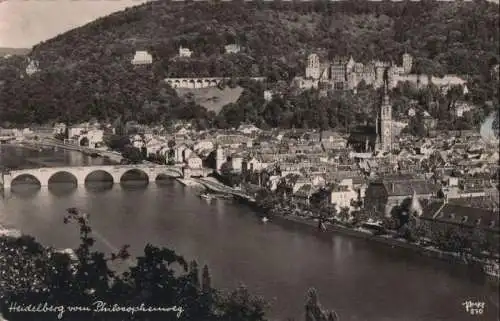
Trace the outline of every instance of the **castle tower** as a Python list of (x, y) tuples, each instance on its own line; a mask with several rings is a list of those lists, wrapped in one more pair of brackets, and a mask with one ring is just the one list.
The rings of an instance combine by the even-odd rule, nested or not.
[(379, 88), (383, 86), (384, 82), (384, 78), (386, 70), (385, 66), (381, 63), (380, 62), (376, 62), (375, 65), (375, 71), (374, 88)]
[(387, 81), (389, 89), (392, 89), (396, 87), (397, 85), (397, 70), (396, 66), (391, 66), (387, 71)]
[(412, 70), (413, 58), (411, 55), (405, 52), (402, 56), (402, 65), (404, 72), (404, 74), (410, 74), (411, 70)]
[(223, 149), (219, 146), (217, 146), (216, 151), (216, 170), (217, 172), (220, 171), (221, 166), (225, 163), (226, 159), (225, 158), (225, 154)]
[(392, 150), (392, 105), (391, 105), (388, 93), (388, 85), (387, 80), (384, 85), (384, 96), (382, 102), (380, 110), (380, 133), (379, 131), (380, 137), (380, 147), (382, 151), (389, 152)]
[(350, 90), (356, 90), (357, 87), (359, 82), (358, 80), (357, 73), (353, 72), (349, 73), (348, 73), (347, 77), (348, 87)]
[(319, 58), (317, 54), (311, 54), (310, 56), (309, 54), (307, 61), (306, 74), (306, 78), (311, 78), (317, 81), (320, 77), (320, 63)]

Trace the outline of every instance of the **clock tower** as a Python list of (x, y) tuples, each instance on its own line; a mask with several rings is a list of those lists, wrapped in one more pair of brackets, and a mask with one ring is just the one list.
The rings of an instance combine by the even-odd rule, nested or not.
[(385, 152), (389, 152), (392, 151), (392, 105), (391, 105), (387, 89), (388, 85), (386, 80), (384, 87), (384, 94), (380, 110), (380, 128), (379, 132), (380, 138), (380, 149)]

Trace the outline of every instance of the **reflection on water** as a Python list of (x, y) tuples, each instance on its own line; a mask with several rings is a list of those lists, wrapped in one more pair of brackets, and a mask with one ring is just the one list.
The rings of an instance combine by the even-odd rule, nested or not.
[(54, 183), (50, 184), (49, 182), (48, 190), (55, 196), (63, 197), (64, 196), (69, 196), (75, 192), (77, 188), (78, 184), (71, 182), (60, 182), (58, 183)]
[[(133, 190), (145, 190), (150, 183), (146, 180), (125, 180), (118, 184), (113, 183), (112, 181), (86, 181), (83, 186), (78, 186), (77, 182), (59, 181), (49, 182), (48, 186), (41, 187), (40, 184), (33, 182), (23, 182), (21, 183), (17, 182), (11, 186), (11, 194), (27, 199), (36, 197), (40, 191), (48, 190), (53, 196), (68, 196), (74, 193), (77, 189), (82, 188), (92, 194), (99, 194), (111, 190), (115, 185), (119, 185), (124, 190), (130, 191)], [(172, 179), (168, 180), (159, 180), (154, 183), (160, 186), (167, 186), (172, 185)]]
[(11, 192), (24, 198), (30, 198), (34, 197), (39, 193), (40, 189), (40, 185), (35, 184), (31, 183), (19, 183), (11, 186)]
[(85, 184), (87, 191), (93, 194), (100, 194), (112, 189), (114, 185), (113, 181), (87, 181)]

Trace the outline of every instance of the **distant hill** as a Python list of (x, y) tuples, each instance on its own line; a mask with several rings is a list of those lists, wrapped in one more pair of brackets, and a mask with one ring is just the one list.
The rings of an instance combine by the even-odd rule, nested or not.
[[(206, 123), (211, 124), (211, 114), (200, 106), (186, 105), (169, 86), (162, 83), (165, 77), (243, 77), (266, 76), (270, 82), (281, 80), (287, 81), (304, 73), (306, 55), (312, 52), (321, 52), (330, 58), (339, 55), (351, 55), (358, 61), (365, 62), (374, 59), (399, 61), (401, 54), (406, 51), (415, 56), (414, 72), (437, 74), (470, 74), (477, 85), (471, 87), (472, 92), (482, 84), (489, 84), (490, 66), (500, 61), (498, 5), (484, 1), (464, 2), (441, 2), (424, 0), (419, 2), (368, 2), (359, 0), (336, 2), (329, 1), (297, 2), (274, 1), (269, 3), (258, 1), (247, 2), (238, 0), (231, 1), (177, 2), (158, 0), (121, 11), (65, 33), (33, 47), (30, 57), (37, 60), (42, 71), (30, 77), (16, 78), (10, 72), (0, 93), (0, 119), (13, 122), (43, 122), (51, 120), (76, 120), (93, 117), (113, 119), (121, 115), (143, 121), (161, 121), (178, 118), (206, 118)], [(262, 92), (255, 92), (254, 98), (244, 95), (246, 112), (244, 117), (266, 115), (274, 118), (275, 111), (257, 110), (263, 103), (256, 97), (262, 97)], [(155, 60), (151, 66), (133, 67), (130, 62), (136, 50), (148, 50)], [(224, 55), (224, 45), (237, 43), (243, 48), (239, 54)], [(179, 46), (190, 48), (194, 53), (192, 58), (172, 59), (177, 55)], [(240, 99), (231, 109), (240, 108)], [(489, 98), (490, 92), (476, 96)]]
[(22, 56), (27, 55), (31, 52), (31, 49), (25, 48), (10, 48), (0, 47), (0, 58), (1, 56), (10, 55), (18, 55)]

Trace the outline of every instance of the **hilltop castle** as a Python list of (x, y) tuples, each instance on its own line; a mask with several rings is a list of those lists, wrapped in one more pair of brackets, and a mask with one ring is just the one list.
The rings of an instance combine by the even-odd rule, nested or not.
[(375, 88), (379, 88), (383, 86), (385, 77), (386, 77), (391, 88), (395, 85), (395, 75), (408, 75), (411, 71), (413, 63), (413, 57), (405, 52), (402, 57), (402, 66), (397, 66), (388, 62), (372, 61), (367, 64), (356, 62), (352, 57), (336, 57), (330, 62), (321, 63), (318, 54), (312, 54), (308, 56), (305, 77), (298, 77), (299, 85), (300, 88), (314, 88), (340, 90), (354, 90), (363, 80), (366, 85), (371, 85)]
[(331, 61), (321, 62), (320, 57), (314, 53), (308, 56), (305, 72), (305, 77), (296, 77), (295, 82), (298, 87), (304, 89), (317, 88), (323, 90), (355, 90), (362, 81), (367, 85), (372, 86), (377, 89), (383, 87), (386, 80), (389, 90), (396, 87), (398, 83), (407, 81), (418, 87), (434, 84), (446, 91), (453, 85), (465, 85), (466, 81), (459, 77), (454, 75), (446, 75), (442, 78), (427, 75), (411, 74), (413, 66), (413, 57), (407, 53), (402, 54), (402, 65), (397, 65), (392, 62), (372, 61), (366, 64), (356, 62), (352, 57), (336, 57)]

